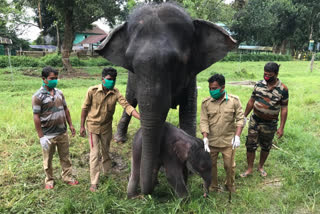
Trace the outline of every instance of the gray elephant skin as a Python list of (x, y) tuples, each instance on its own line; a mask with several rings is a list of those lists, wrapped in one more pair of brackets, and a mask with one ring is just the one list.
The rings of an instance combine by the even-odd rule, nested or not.
[[(169, 109), (179, 107), (179, 127), (194, 137), (196, 133), (197, 95), (196, 80), (197, 74), (222, 58), (236, 46), (236, 42), (223, 29), (212, 23), (202, 20), (194, 20), (179, 6), (168, 3), (163, 3), (159, 5), (149, 4), (138, 7), (130, 14), (126, 22), (114, 29), (98, 48), (97, 52), (114, 64), (121, 66), (129, 70), (126, 96), (128, 101), (135, 107), (138, 102), (141, 119), (142, 149), (140, 173), (140, 178), (142, 194), (152, 194), (152, 170), (160, 150), (160, 137)], [(121, 119), (119, 126), (123, 129), (119, 134), (123, 134), (129, 121), (128, 116)]]
[[(185, 197), (189, 194), (187, 188), (188, 170), (189, 170), (197, 174), (203, 178), (205, 193), (208, 193), (212, 178), (211, 169), (212, 171), (212, 164), (210, 154), (204, 150), (203, 140), (189, 135), (181, 129), (178, 128), (168, 123), (165, 123), (160, 138), (160, 152), (159, 157), (156, 158), (156, 164), (153, 170), (152, 183), (153, 189), (155, 186), (159, 169), (162, 165), (164, 167), (167, 179), (169, 183), (174, 190), (178, 197)], [(128, 199), (138, 195), (137, 191), (139, 183), (142, 149), (142, 129), (139, 129), (136, 134), (132, 146), (132, 150), (131, 173), (128, 185), (127, 193)]]

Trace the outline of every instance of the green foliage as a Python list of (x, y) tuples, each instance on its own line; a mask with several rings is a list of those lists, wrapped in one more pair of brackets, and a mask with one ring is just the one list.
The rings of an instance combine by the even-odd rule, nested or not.
[(41, 61), (43, 61), (45, 65), (50, 66), (57, 67), (61, 67), (62, 65), (62, 60), (61, 55), (55, 54), (49, 54), (41, 58)]
[(257, 44), (267, 46), (273, 46), (278, 51), (285, 54), (285, 49), (289, 47), (295, 50), (306, 50), (310, 38), (311, 38), (318, 42), (320, 38), (320, 6), (318, 0), (302, 1), (304, 0), (275, 0), (271, 1), (251, 0), (245, 4), (245, 6), (238, 10), (233, 20), (231, 29), (235, 34), (238, 41), (253, 45)]
[[(47, 66), (58, 67), (62, 67), (62, 60), (61, 55), (55, 54), (49, 54), (45, 56), (44, 57), (38, 58), (23, 56), (11, 56), (11, 65), (14, 67), (42, 67)], [(84, 59), (80, 59), (77, 57), (70, 57), (70, 59), (72, 66), (80, 67), (81, 66), (108, 66), (112, 64), (107, 60), (101, 57), (95, 58)], [(7, 56), (0, 56), (0, 68), (10, 67), (9, 66), (9, 60)]]
[(245, 61), (291, 61), (292, 59), (291, 55), (283, 55), (268, 53), (247, 53), (243, 54), (231, 52), (225, 57), (224, 57), (222, 61), (236, 61), (240, 62)]

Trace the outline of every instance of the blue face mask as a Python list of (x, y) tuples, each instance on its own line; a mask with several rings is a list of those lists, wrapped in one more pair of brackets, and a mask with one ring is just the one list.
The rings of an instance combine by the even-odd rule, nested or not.
[(210, 94), (212, 98), (216, 100), (220, 98), (221, 97), (224, 92), (225, 94), (225, 90), (222, 92), (220, 92), (221, 88), (214, 90), (210, 90)]
[(105, 82), (104, 84), (102, 80), (102, 82), (103, 86), (110, 90), (112, 90), (113, 89), (115, 84), (115, 80), (111, 80), (105, 79), (104, 78)]

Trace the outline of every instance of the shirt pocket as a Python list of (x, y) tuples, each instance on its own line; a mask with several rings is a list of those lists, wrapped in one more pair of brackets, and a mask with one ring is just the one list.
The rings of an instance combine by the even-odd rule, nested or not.
[(233, 109), (224, 109), (224, 120), (227, 122), (234, 122), (235, 118), (234, 120), (235, 113), (235, 110)]
[(216, 110), (210, 110), (212, 111), (208, 111), (208, 116), (209, 124), (210, 126), (216, 124), (218, 122), (219, 118), (218, 111)]

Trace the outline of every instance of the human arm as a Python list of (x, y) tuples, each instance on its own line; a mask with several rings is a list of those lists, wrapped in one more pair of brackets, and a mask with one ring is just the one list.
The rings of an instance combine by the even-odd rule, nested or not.
[(236, 124), (235, 137), (233, 138), (231, 143), (233, 147), (233, 149), (239, 147), (240, 145), (240, 136), (242, 132), (244, 125), (245, 127), (246, 121), (243, 113), (242, 106), (240, 100), (236, 99), (235, 102), (235, 120)]
[(208, 120), (207, 109), (204, 104), (203, 102), (201, 106), (200, 121), (200, 130), (203, 136), (204, 147), (205, 151), (210, 152), (208, 137), (209, 129), (209, 124)]
[(140, 114), (134, 109), (131, 114), (132, 114), (132, 116), (139, 120), (140, 120)]
[(255, 101), (253, 97), (251, 97), (248, 102), (246, 106), (246, 108), (244, 113), (244, 117), (247, 118), (247, 117), (252, 110), (254, 106), (254, 101)]
[(87, 115), (88, 115), (88, 111), (86, 109), (82, 109), (81, 113), (81, 117), (80, 132), (80, 136), (85, 137), (86, 135), (85, 123)]
[(43, 137), (44, 136), (43, 132), (41, 128), (40, 116), (39, 114), (35, 114), (34, 112), (33, 116), (35, 127), (39, 138)]
[(91, 108), (92, 100), (92, 94), (90, 88), (89, 88), (86, 95), (84, 102), (82, 106), (81, 116), (80, 129), (80, 135), (81, 137), (85, 137), (86, 135), (86, 130), (85, 125), (86, 119), (88, 115), (89, 109)]
[(125, 98), (125, 96), (124, 98), (118, 90), (117, 93), (117, 101), (122, 107), (126, 112), (129, 115), (135, 117), (135, 118), (140, 120), (140, 115), (133, 106), (131, 106)]
[(287, 119), (288, 109), (288, 107), (286, 106), (281, 106), (280, 118), (281, 118), (279, 130), (278, 128), (277, 132), (278, 138), (281, 138), (283, 136), (285, 124)]
[(44, 135), (42, 130), (41, 127), (40, 115), (35, 113), (33, 114), (35, 115), (33, 115), (35, 127), (39, 138), (40, 142), (41, 145), (44, 150), (48, 150), (49, 148), (49, 144), (51, 144), (51, 143), (47, 137), (45, 136)]
[(69, 126), (69, 128), (71, 132), (73, 137), (75, 136), (76, 132), (74, 127), (73, 126), (71, 118), (70, 112), (67, 106), (64, 106), (65, 113), (67, 122)]

